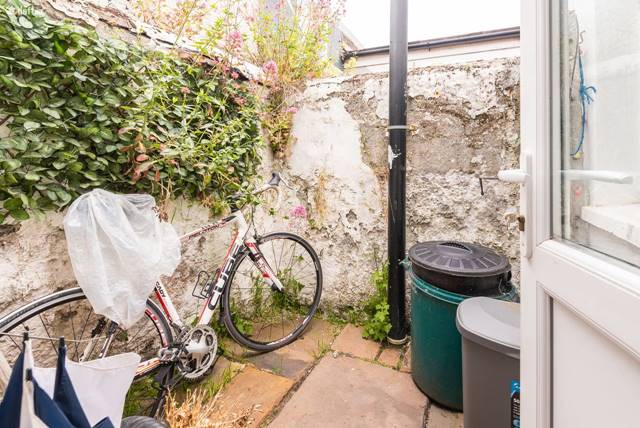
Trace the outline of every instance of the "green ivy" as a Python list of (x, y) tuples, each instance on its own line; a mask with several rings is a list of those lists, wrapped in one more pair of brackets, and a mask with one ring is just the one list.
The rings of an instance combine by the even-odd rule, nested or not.
[(162, 198), (181, 196), (200, 201), (218, 211), (223, 208), (229, 195), (247, 187), (259, 163), (258, 147), (262, 144), (258, 115), (258, 101), (243, 84), (235, 80), (221, 67), (205, 67), (171, 53), (161, 52), (100, 38), (96, 33), (67, 22), (58, 22), (16, 0), (0, 0), (0, 122), (8, 128), (9, 136), (0, 140), (0, 224), (9, 216), (18, 221), (28, 219), (31, 215), (42, 216), (45, 211), (62, 209), (82, 193), (98, 187), (121, 192), (147, 192)]

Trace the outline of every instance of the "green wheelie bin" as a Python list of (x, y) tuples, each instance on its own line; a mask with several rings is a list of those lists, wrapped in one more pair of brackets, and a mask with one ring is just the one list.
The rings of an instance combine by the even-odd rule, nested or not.
[(449, 241), (432, 241), (414, 245), (409, 252), (411, 283), (411, 369), (414, 382), (432, 400), (448, 408), (463, 411), (461, 337), (456, 325), (456, 309), (463, 300), (473, 296), (484, 296), (509, 301), (517, 301), (517, 291), (510, 281), (511, 277), (510, 266), (507, 258), (479, 245)]

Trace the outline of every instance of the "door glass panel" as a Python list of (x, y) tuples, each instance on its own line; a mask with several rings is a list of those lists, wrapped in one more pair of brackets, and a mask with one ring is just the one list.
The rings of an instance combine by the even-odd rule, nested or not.
[(553, 77), (552, 94), (554, 209), (554, 238), (568, 240), (640, 267), (640, 0), (554, 0), (552, 50)]

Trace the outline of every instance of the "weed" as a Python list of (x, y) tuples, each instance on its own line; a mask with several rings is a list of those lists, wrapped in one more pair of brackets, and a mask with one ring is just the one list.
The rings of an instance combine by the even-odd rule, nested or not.
[(318, 342), (317, 340), (317, 346), (316, 350), (313, 351), (312, 355), (315, 360), (319, 360), (321, 358), (330, 351), (330, 344), (327, 343), (323, 341), (319, 340)]
[(211, 397), (210, 392), (204, 389), (199, 388), (187, 391), (184, 400), (179, 400), (173, 395), (169, 395), (165, 409), (165, 419), (167, 424), (173, 428), (220, 428), (243, 427), (249, 425), (252, 421), (251, 414), (259, 409), (257, 406), (230, 413), (225, 410), (219, 400), (221, 395), (219, 391)]
[(123, 416), (130, 416), (142, 414), (145, 408), (151, 406), (157, 397), (159, 392), (155, 380), (150, 375), (134, 382), (128, 390), (125, 400), (123, 412)]
[(209, 398), (213, 399), (223, 387), (230, 383), (233, 375), (231, 366), (225, 369), (221, 375), (220, 379), (211, 379), (202, 383), (201, 388), (206, 391)]
[(319, 311), (318, 316), (332, 324), (340, 326), (344, 326), (346, 324), (362, 325), (365, 318), (362, 307), (344, 306), (338, 308), (329, 306), (327, 306)]
[(345, 325), (347, 322), (343, 314), (332, 308), (328, 308), (322, 309), (321, 307), (317, 314), (317, 315), (323, 319), (334, 325), (341, 326)]
[(371, 278), (375, 290), (373, 295), (366, 301), (363, 307), (363, 314), (365, 318), (363, 325), (363, 337), (380, 342), (384, 341), (391, 328), (389, 316), (389, 306), (387, 300), (388, 272), (388, 263), (386, 262), (379, 265), (377, 269), (372, 273)]

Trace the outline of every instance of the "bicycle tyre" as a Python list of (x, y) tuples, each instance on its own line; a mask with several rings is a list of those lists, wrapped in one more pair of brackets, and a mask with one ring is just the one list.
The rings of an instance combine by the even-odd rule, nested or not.
[[(8, 332), (17, 326), (49, 309), (86, 298), (81, 288), (77, 287), (71, 289), (63, 290), (40, 298), (35, 301), (14, 310), (0, 319), (0, 334)], [(153, 315), (151, 320), (158, 330), (162, 342), (165, 346), (173, 341), (173, 334), (169, 323), (164, 314), (157, 305), (150, 298), (147, 302), (147, 307)], [(162, 333), (159, 328), (162, 328)]]
[(121, 428), (169, 428), (166, 424), (153, 418), (144, 416), (131, 416), (123, 419), (121, 423)]
[[(78, 287), (70, 289), (59, 291), (40, 298), (28, 304), (14, 310), (0, 319), (0, 337), (2, 337), (2, 333), (8, 333), (12, 330), (40, 315), (45, 312), (70, 303), (78, 302), (87, 298), (81, 289)], [(161, 343), (166, 346), (173, 341), (172, 331), (168, 321), (158, 306), (152, 300), (147, 300), (147, 311), (144, 315), (150, 320), (155, 327)], [(135, 375), (136, 380), (151, 376), (157, 371), (157, 367), (155, 368)], [(155, 400), (161, 400), (164, 398), (159, 394)]]
[(232, 268), (229, 276), (228, 283), (224, 291), (222, 300), (223, 314), (223, 321), (231, 337), (240, 344), (252, 350), (260, 352), (266, 352), (275, 350), (287, 345), (294, 341), (303, 333), (310, 323), (319, 305), (322, 292), (322, 271), (319, 258), (311, 245), (300, 236), (286, 232), (276, 232), (257, 238), (257, 242), (258, 246), (266, 242), (276, 239), (286, 239), (295, 241), (305, 249), (313, 261), (316, 272), (316, 292), (308, 314), (305, 317), (300, 325), (293, 330), (290, 334), (283, 338), (267, 343), (255, 341), (242, 333), (240, 328), (235, 325), (231, 312), (228, 308), (231, 307), (230, 299), (233, 281), (235, 277), (237, 270), (242, 262), (249, 254), (248, 250), (243, 251), (237, 258)]

